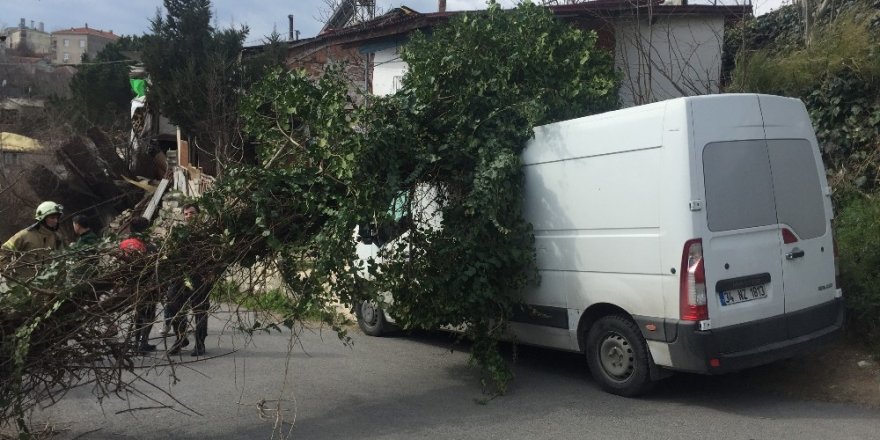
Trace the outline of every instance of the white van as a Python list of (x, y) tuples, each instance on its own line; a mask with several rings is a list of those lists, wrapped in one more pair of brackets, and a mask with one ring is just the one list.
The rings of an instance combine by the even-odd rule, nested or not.
[[(842, 293), (836, 281), (830, 193), (814, 132), (804, 105), (799, 100), (768, 95), (732, 94), (680, 98), (537, 127), (522, 156), (525, 178), (524, 216), (533, 226), (541, 285), (525, 292), (523, 306), (511, 323), (512, 338), (521, 343), (585, 353), (593, 376), (609, 392), (630, 396), (640, 394), (669, 370), (713, 374), (730, 372), (793, 356), (832, 339), (843, 327)], [(369, 334), (380, 334), (389, 316), (367, 302), (358, 308), (362, 328)], [(364, 257), (377, 254), (363, 243), (358, 252)]]

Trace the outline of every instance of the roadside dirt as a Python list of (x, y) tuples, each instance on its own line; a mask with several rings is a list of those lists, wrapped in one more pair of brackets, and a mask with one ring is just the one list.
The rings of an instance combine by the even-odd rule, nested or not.
[(876, 407), (880, 407), (880, 362), (867, 351), (846, 340), (841, 340), (826, 349), (800, 357), (749, 370), (744, 373), (752, 384), (771, 393), (800, 399), (831, 402), (852, 403)]

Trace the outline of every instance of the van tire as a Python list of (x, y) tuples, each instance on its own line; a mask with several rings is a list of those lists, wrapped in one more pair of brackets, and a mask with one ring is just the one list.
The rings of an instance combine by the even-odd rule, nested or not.
[(384, 312), (375, 301), (362, 301), (356, 309), (356, 313), (359, 327), (366, 335), (378, 337), (386, 333), (389, 329), (389, 325), (385, 319)]
[(610, 393), (628, 397), (639, 396), (654, 387), (650, 375), (650, 357), (646, 342), (635, 323), (627, 317), (619, 315), (608, 315), (598, 319), (591, 327), (586, 338), (586, 359), (592, 375), (604, 390)]

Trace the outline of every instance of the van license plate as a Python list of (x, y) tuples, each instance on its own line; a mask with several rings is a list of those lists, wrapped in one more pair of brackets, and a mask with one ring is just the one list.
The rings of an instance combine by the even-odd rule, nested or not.
[(758, 285), (754, 286), (751, 286), (724, 291), (720, 292), (721, 305), (729, 305), (754, 300), (768, 297), (767, 296), (766, 290), (764, 285)]

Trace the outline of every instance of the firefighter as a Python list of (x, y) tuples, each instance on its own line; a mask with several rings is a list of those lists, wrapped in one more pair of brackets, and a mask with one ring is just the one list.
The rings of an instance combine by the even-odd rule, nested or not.
[(38, 206), (35, 213), (36, 223), (20, 231), (14, 235), (2, 245), (2, 259), (14, 261), (13, 271), (17, 278), (22, 279), (29, 278), (36, 274), (38, 264), (46, 260), (51, 252), (59, 250), (64, 246), (58, 231), (63, 208), (60, 204), (50, 201), (45, 201)]

